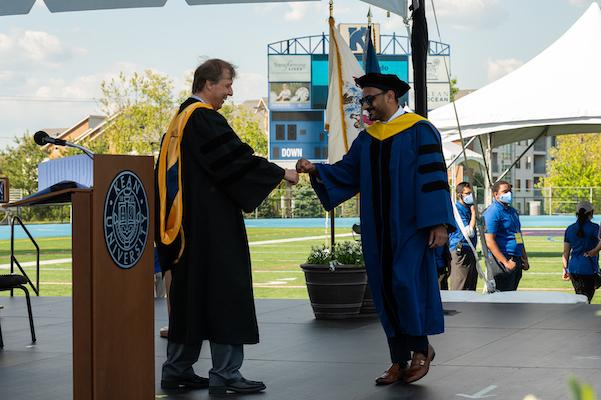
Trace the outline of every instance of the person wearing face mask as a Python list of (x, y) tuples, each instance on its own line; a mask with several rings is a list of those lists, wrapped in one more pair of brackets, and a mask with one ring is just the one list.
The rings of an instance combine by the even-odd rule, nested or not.
[[(155, 237), (161, 265), (171, 271), (172, 278), (169, 296), (170, 307), (167, 358), (162, 368), (161, 387), (166, 390), (184, 390), (209, 388), (209, 394), (222, 395), (229, 393), (255, 393), (265, 389), (263, 382), (246, 380), (240, 372), (244, 356), (243, 345), (258, 343), (259, 339), (253, 294), (248, 242), (242, 213), (254, 210), (283, 179), (292, 184), (299, 182), (296, 170), (285, 170), (261, 157), (255, 156), (252, 148), (240, 140), (219, 110), (227, 98), (233, 95), (232, 84), (236, 74), (233, 65), (223, 60), (210, 59), (195, 70), (191, 96), (182, 104), (163, 138), (155, 175), (156, 183)], [(198, 359), (203, 341), (209, 341), (213, 365), (208, 379), (195, 374), (192, 366)]]
[(599, 265), (598, 248), (600, 244), (599, 237), (599, 225), (592, 222), (594, 210), (592, 204), (586, 201), (582, 201), (576, 207), (577, 222), (569, 226), (566, 230), (564, 236), (564, 248), (562, 257), (563, 265), (563, 280), (571, 280), (576, 294), (581, 294), (586, 295), (590, 304), (595, 292), (595, 276), (599, 271)]
[(435, 248), (445, 245), (454, 220), (440, 135), (433, 125), (417, 114), (405, 112), (397, 100), (409, 90), (409, 85), (392, 74), (369, 73), (355, 80), (364, 93), (360, 103), (374, 123), (359, 134), (342, 160), (334, 164), (314, 164), (302, 158), (297, 163), (297, 172), (308, 173), (313, 187), (326, 210), (330, 210), (360, 192), (361, 212), (362, 244), (368, 278), (375, 306), (387, 337), (392, 364), (387, 371), (376, 379), (376, 384), (385, 385), (403, 381), (407, 383), (415, 382), (427, 374), (435, 354), (427, 336), (444, 332), (444, 322), (435, 257)]
[(493, 186), (493, 203), (482, 213), (485, 221), (485, 236), (486, 244), (495, 261), (492, 266), (497, 291), (513, 291), (517, 290), (522, 274), (522, 270), (529, 270), (529, 264), (521, 230), (521, 226), (518, 212), (511, 206), (512, 200), (512, 187), (507, 181), (498, 181)]
[[(449, 248), (451, 257), (450, 270), (451, 290), (476, 290), (478, 274), (476, 257), (462, 231), (458, 227), (455, 231), (449, 235)], [(476, 214), (473, 191), (469, 182), (461, 182), (456, 187), (456, 197), (457, 195), (456, 207), (464, 225), (470, 241), (474, 248), (477, 244), (476, 225)]]

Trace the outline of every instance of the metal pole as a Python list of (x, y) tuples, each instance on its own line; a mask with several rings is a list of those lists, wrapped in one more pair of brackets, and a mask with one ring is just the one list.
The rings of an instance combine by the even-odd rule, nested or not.
[(333, 209), (329, 212), (330, 214), (330, 237), (331, 251), (333, 255), (334, 253), (335, 239), (335, 209)]

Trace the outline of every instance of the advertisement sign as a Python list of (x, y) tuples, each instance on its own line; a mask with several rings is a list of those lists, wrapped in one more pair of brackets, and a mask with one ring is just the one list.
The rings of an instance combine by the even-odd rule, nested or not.
[(450, 103), (450, 87), (449, 83), (428, 83), (427, 88), (427, 95), (428, 109), (431, 110), (446, 104)]
[(271, 82), (269, 85), (269, 109), (296, 109), (311, 108), (311, 82)]
[[(363, 54), (366, 47), (366, 40), (367, 24), (339, 24), (338, 28), (341, 36), (348, 44), (351, 50), (355, 54)], [(376, 53), (380, 53), (380, 24), (372, 24), (373, 41)]]
[[(450, 57), (446, 56), (428, 56), (427, 61), (427, 82), (437, 83), (438, 82), (449, 82), (447, 71), (447, 67), (450, 74)], [(446, 69), (445, 66), (445, 61), (446, 63)]]
[(311, 82), (311, 55), (271, 55), (268, 57), (269, 61), (269, 82)]

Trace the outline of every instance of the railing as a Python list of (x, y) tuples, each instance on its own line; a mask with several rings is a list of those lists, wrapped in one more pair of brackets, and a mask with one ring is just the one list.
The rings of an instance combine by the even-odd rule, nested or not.
[[(324, 55), (328, 54), (329, 46), (329, 35), (323, 34), (321, 35), (316, 35), (293, 38), (268, 44), (268, 55), (307, 55), (320, 54)], [(411, 55), (410, 38), (406, 36), (400, 36), (393, 33), (392, 35), (380, 35), (380, 54), (391, 55)], [(450, 56), (450, 45), (445, 43), (429, 41), (429, 54), (433, 56), (435, 55)]]
[[(40, 250), (38, 245), (29, 231), (18, 216), (10, 216), (11, 235), (10, 252), (10, 268), (11, 274), (14, 273), (14, 265), (16, 264), (21, 273), (27, 280), (30, 286), (37, 296), (39, 296), (39, 286), (40, 264)], [(34, 285), (15, 256), (14, 237), (15, 239), (15, 221), (23, 229), (36, 249), (36, 285)], [(13, 296), (13, 291), (11, 288), (10, 295)]]

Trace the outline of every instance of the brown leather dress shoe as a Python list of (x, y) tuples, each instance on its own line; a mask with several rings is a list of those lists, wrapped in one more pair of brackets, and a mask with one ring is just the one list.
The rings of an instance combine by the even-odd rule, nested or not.
[(389, 385), (399, 381), (403, 379), (404, 372), (407, 370), (398, 363), (393, 363), (387, 371), (385, 371), (382, 375), (375, 379), (376, 385)]
[(420, 379), (424, 377), (429, 371), (429, 367), (431, 362), (435, 356), (435, 352), (432, 346), (428, 344), (428, 353), (426, 357), (422, 353), (414, 352), (410, 367), (409, 367), (404, 376), (404, 382), (409, 383), (415, 382)]
[(168, 338), (169, 334), (169, 327), (167, 326), (165, 327), (160, 328), (160, 337), (163, 338)]

